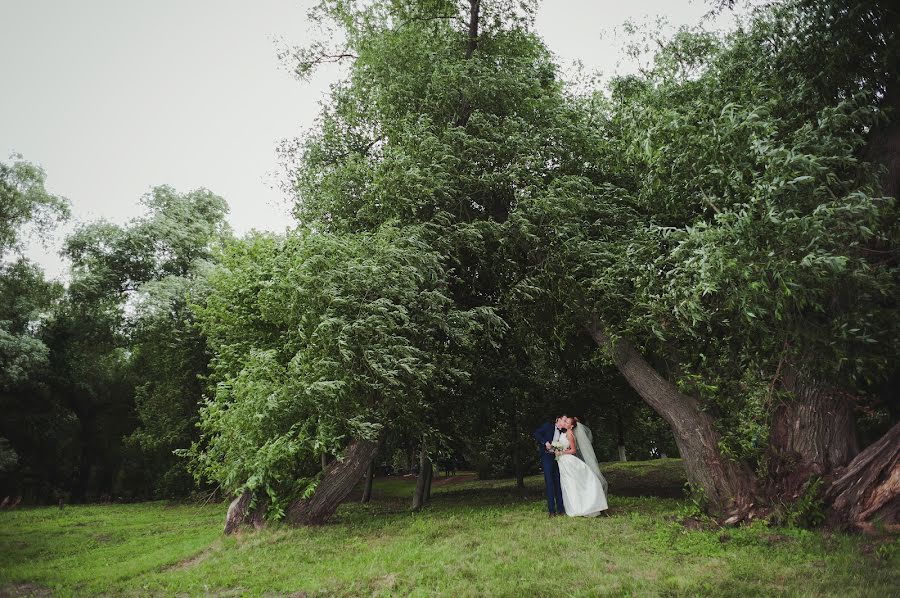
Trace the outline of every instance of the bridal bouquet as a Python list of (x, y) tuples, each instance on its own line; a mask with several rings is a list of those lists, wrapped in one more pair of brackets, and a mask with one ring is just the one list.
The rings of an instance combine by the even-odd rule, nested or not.
[(552, 443), (551, 446), (555, 454), (555, 456), (557, 460), (559, 459), (560, 455), (564, 449), (561, 443), (557, 441), (557, 442)]

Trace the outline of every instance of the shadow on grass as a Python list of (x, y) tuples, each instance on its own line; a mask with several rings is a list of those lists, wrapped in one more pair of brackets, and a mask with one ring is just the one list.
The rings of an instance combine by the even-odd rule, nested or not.
[[(430, 512), (457, 511), (461, 508), (473, 510), (528, 503), (541, 503), (545, 496), (543, 475), (526, 476), (524, 487), (518, 488), (514, 479), (478, 480), (474, 473), (463, 472), (456, 476), (435, 478), (431, 498), (426, 507)], [(602, 463), (601, 469), (608, 481), (612, 505), (624, 497), (683, 498), (686, 479), (681, 459), (660, 459), (650, 462)], [(355, 490), (334, 522), (374, 515), (386, 516), (409, 514), (416, 481), (415, 476), (393, 476), (375, 478), (371, 503), (360, 505), (362, 486)], [(610, 512), (618, 510), (614, 506)]]

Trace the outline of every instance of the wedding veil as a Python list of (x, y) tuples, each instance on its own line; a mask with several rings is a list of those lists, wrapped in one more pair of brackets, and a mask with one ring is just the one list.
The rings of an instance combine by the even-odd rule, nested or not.
[(599, 466), (591, 442), (592, 435), (589, 428), (583, 424), (579, 423), (573, 430), (576, 442), (576, 454), (600, 480), (605, 495), (608, 490), (608, 484), (606, 480), (599, 470)]

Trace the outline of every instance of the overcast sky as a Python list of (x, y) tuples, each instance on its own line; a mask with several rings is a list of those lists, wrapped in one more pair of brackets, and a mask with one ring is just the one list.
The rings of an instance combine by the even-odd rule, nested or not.
[[(276, 57), (277, 39), (298, 46), (312, 39), (305, 13), (316, 0), (0, 0), (0, 54), (4, 86), (0, 99), (0, 161), (14, 152), (46, 169), (50, 191), (70, 198), (74, 219), (45, 247), (31, 242), (27, 254), (44, 266), (49, 277), (59, 277), (66, 268), (57, 255), (61, 237), (76, 223), (102, 218), (121, 223), (140, 214), (139, 198), (153, 186), (167, 184), (182, 192), (204, 186), (229, 201), (231, 226), (240, 234), (252, 228), (279, 230), (291, 225), (287, 200), (277, 187), (278, 167), (276, 148), (280, 139), (296, 137), (312, 124), (329, 83), (340, 74), (334, 67), (319, 74), (309, 84), (296, 81)], [(673, 26), (698, 24), (709, 6), (699, 0), (545, 0), (537, 19), (537, 30), (564, 64), (579, 59), (589, 68), (608, 74), (630, 70), (631, 65), (621, 62), (624, 36), (616, 30), (627, 20), (641, 21), (662, 16)], [(727, 14), (710, 26), (727, 28), (732, 17)]]

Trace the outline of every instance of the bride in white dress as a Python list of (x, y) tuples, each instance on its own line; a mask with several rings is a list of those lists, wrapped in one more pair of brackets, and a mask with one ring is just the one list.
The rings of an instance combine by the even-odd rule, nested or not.
[[(558, 451), (558, 463), (560, 474), (562, 495), (566, 513), (570, 516), (597, 516), (608, 508), (606, 495), (607, 482), (600, 472), (592, 446), (586, 432), (586, 428), (578, 423), (576, 418), (566, 417), (567, 430), (565, 434), (560, 436), (559, 441), (562, 450)], [(575, 455), (579, 454), (582, 458)]]

